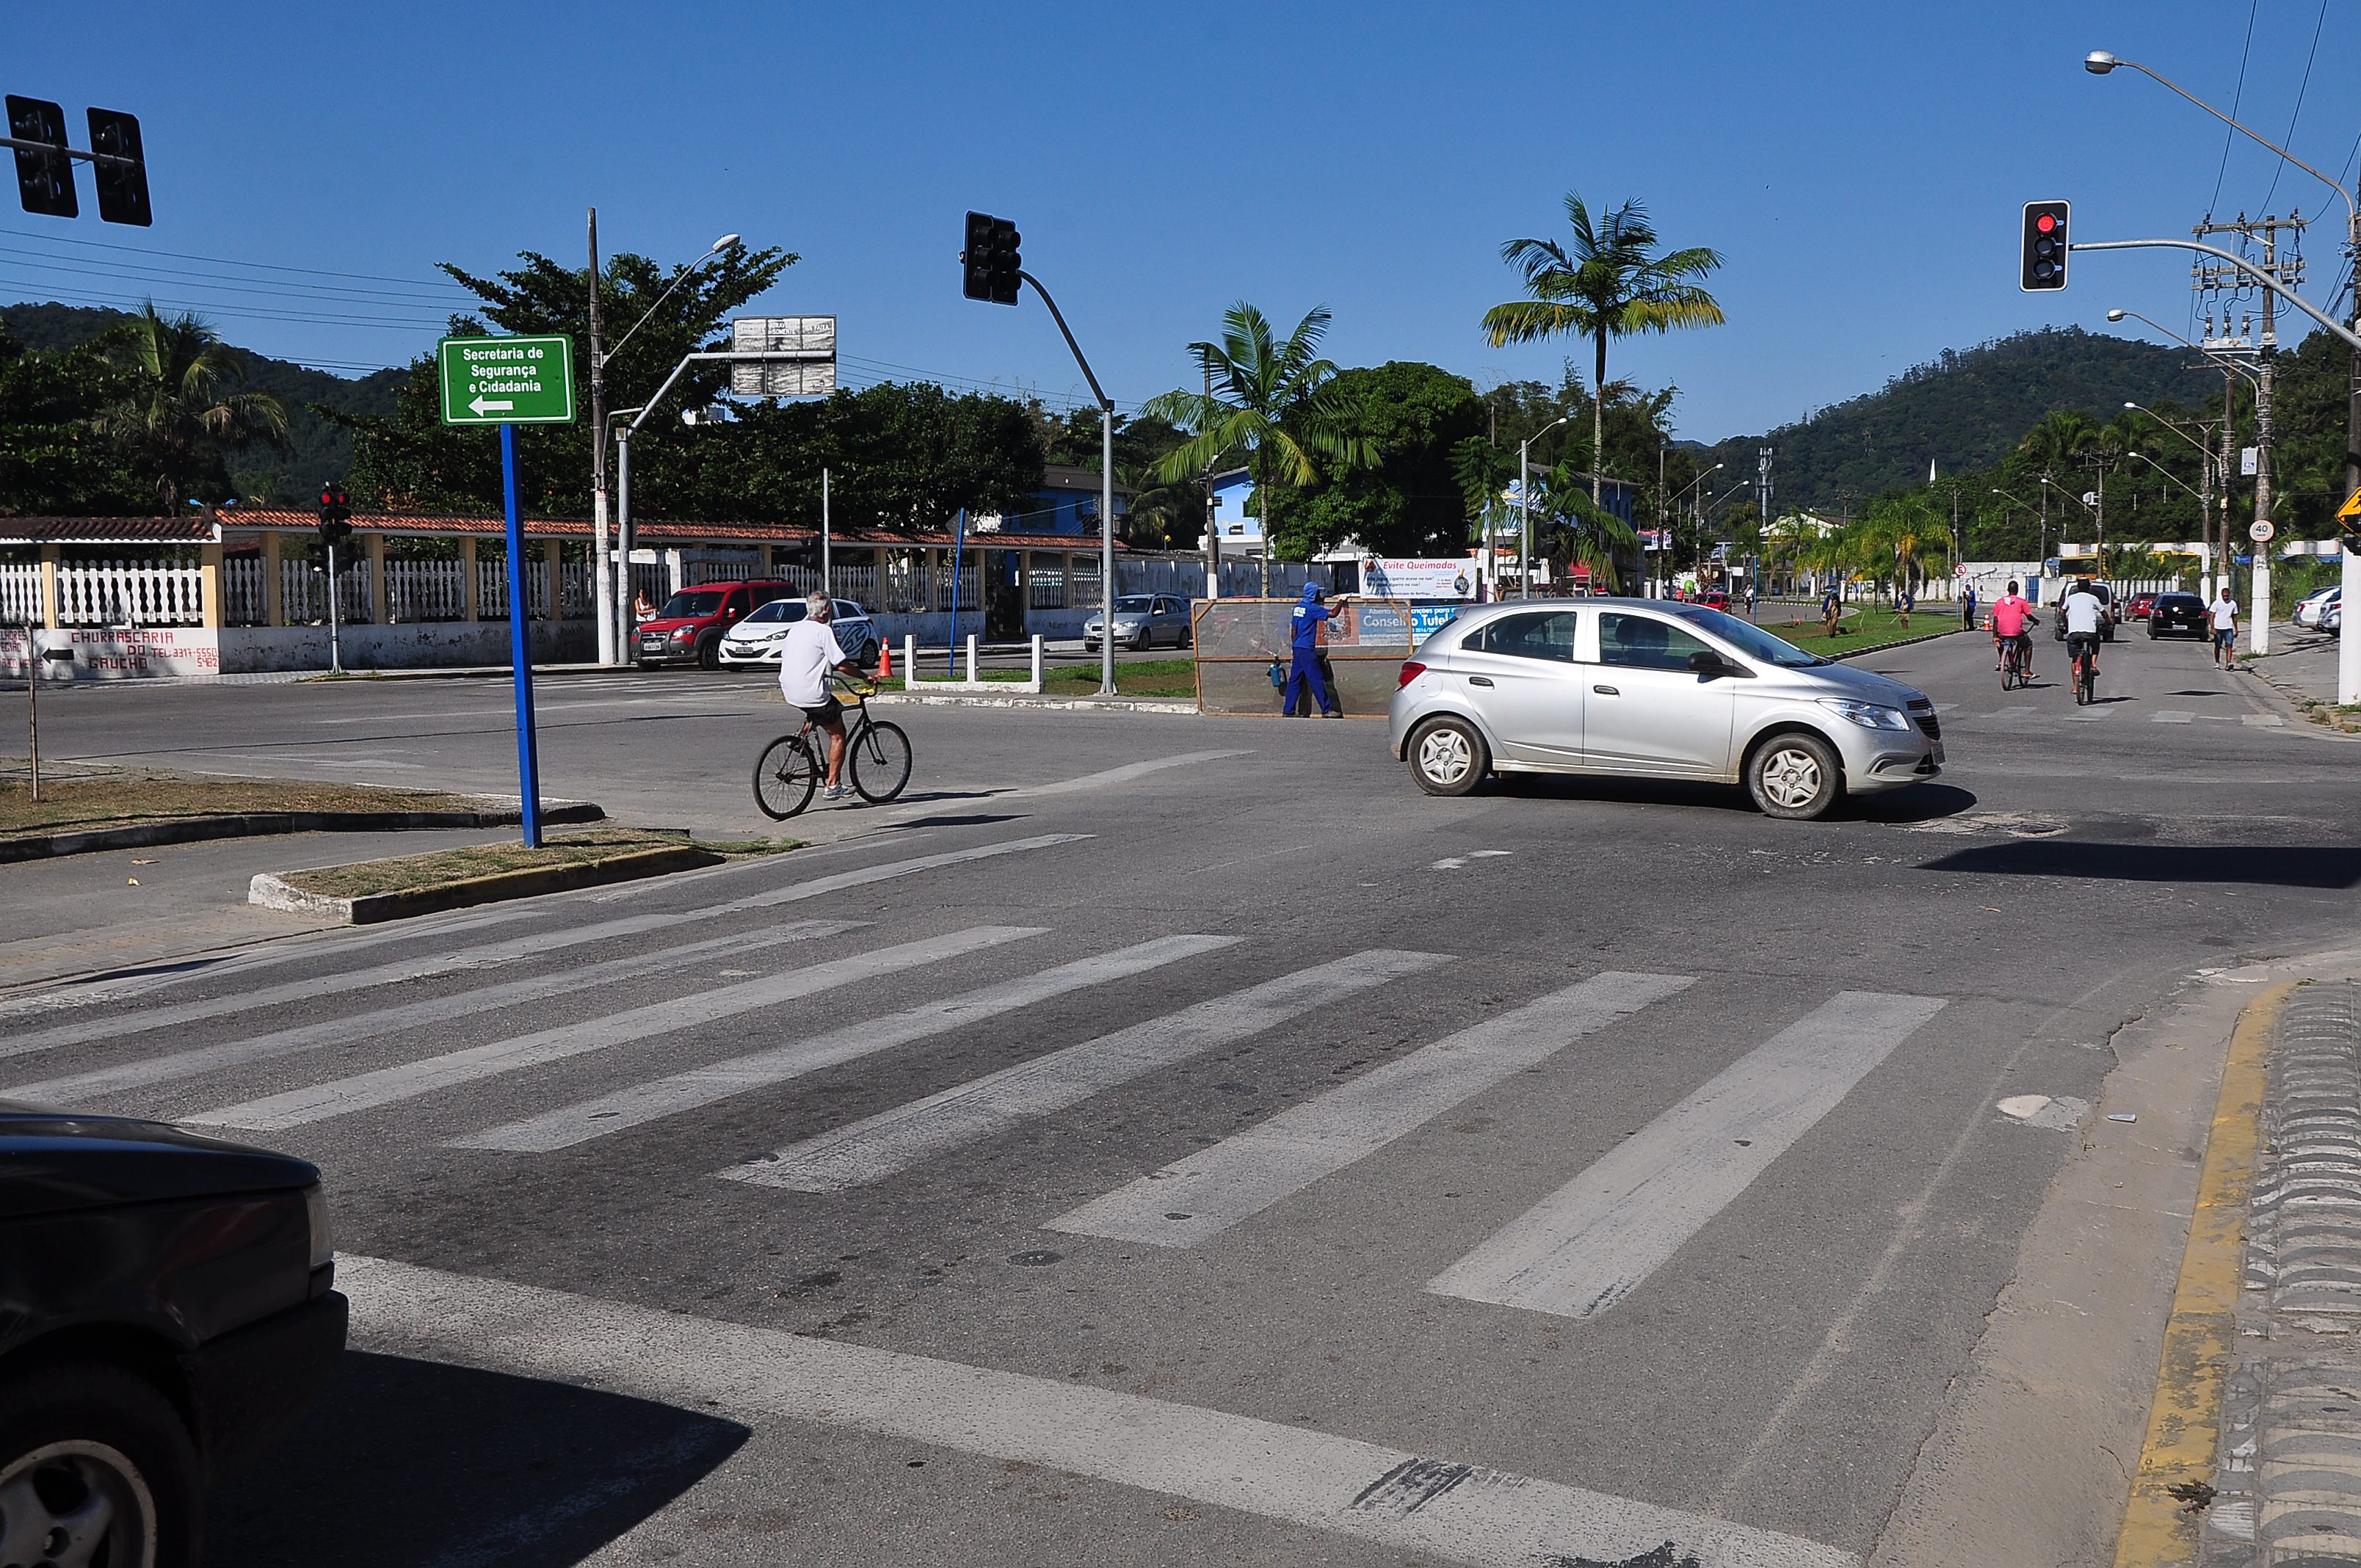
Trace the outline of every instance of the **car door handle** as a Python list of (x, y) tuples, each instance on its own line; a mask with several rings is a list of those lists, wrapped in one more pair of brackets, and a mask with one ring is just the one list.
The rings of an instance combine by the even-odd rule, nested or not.
[(1607, 685), (1594, 685), (1591, 689), (1596, 694), (1611, 696), (1620, 696), (1620, 691), (1618, 687)]
[(1472, 675), (1468, 677), (1470, 685), (1488, 687), (1493, 686), (1495, 683), (1489, 678), (1482, 675)]

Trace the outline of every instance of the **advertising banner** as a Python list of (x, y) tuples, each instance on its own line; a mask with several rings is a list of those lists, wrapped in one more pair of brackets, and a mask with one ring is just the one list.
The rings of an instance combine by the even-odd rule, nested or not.
[(1362, 562), (1362, 592), (1384, 598), (1420, 599), (1468, 599), (1475, 592), (1476, 574), (1472, 561), (1466, 558), (1371, 558)]

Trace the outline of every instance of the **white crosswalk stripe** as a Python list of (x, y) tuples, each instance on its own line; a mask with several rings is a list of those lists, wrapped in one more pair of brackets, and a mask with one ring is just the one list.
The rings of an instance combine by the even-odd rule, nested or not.
[(1845, 991), (1743, 1057), (1431, 1281), (1426, 1288), (1436, 1294), (1577, 1318), (1594, 1317), (1614, 1307), (1735, 1199), (1944, 1004), (1943, 999)]
[(262, 1131), (280, 1130), (411, 1100), (434, 1091), (660, 1035), (683, 1031), (841, 986), (859, 984), (904, 969), (941, 961), (989, 947), (1045, 933), (1042, 927), (978, 927), (856, 955), (621, 1012), (289, 1091), (184, 1118), (194, 1124)]
[(2192, 722), (2196, 716), (2192, 710), (2158, 710), (2151, 716), (2151, 722), (2172, 724), (2187, 724)]
[(1056, 1112), (1129, 1080), (1264, 1031), (1352, 995), (1448, 961), (1444, 955), (1378, 948), (1280, 977), (1001, 1070), (718, 1174), (737, 1181), (807, 1191), (839, 1190), (872, 1183), (923, 1160)]
[[(51, 1079), (9, 1086), (0, 1095), (41, 1103), (60, 1104), (293, 1055), (555, 997), (580, 995), (587, 987), (581, 971), (566, 970), (331, 1019)], [(786, 943), (823, 938), (860, 927), (862, 921), (795, 921), (762, 930), (601, 960), (594, 974), (599, 986), (650, 973), (686, 967), (706, 959)]]
[(2032, 705), (2014, 705), (1982, 713), (1980, 717), (1989, 719), (2015, 719), (2031, 716), (2037, 711)]
[(1049, 1230), (1169, 1246), (1193, 1247), (1346, 1167), (1575, 1041), (1689, 986), (1691, 977), (1609, 971), (1569, 986), (1422, 1048), (1048, 1223)]
[(939, 1034), (1065, 993), (1081, 991), (1235, 944), (1236, 938), (1190, 935), (1162, 938), (859, 1023), (776, 1047), (673, 1075), (452, 1141), (451, 1146), (513, 1152), (550, 1152)]

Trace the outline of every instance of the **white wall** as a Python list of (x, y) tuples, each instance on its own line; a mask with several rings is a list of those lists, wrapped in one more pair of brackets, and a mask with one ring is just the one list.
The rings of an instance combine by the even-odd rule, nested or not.
[[(502, 620), (345, 626), (338, 638), (342, 662), (347, 670), (506, 666), (511, 663), (510, 626)], [(225, 628), (219, 631), (223, 674), (327, 670), (329, 666), (329, 635), (325, 626)], [(532, 621), (533, 657), (536, 663), (588, 662), (596, 658), (595, 629), (589, 621)]]

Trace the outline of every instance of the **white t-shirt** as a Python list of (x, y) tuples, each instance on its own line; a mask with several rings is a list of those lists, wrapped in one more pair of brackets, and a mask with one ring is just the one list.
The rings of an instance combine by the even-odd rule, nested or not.
[(2075, 591), (2067, 597), (2062, 607), (2069, 634), (2098, 634), (2100, 630), (2104, 605), (2094, 594)]
[(791, 624), (781, 641), (780, 685), (786, 703), (804, 707), (824, 707), (829, 698), (826, 682), (828, 673), (846, 659), (829, 624), (807, 619)]
[(2211, 608), (2213, 627), (2217, 630), (2235, 630), (2236, 620), (2236, 608), (2235, 599), (2226, 595), (2218, 598)]

